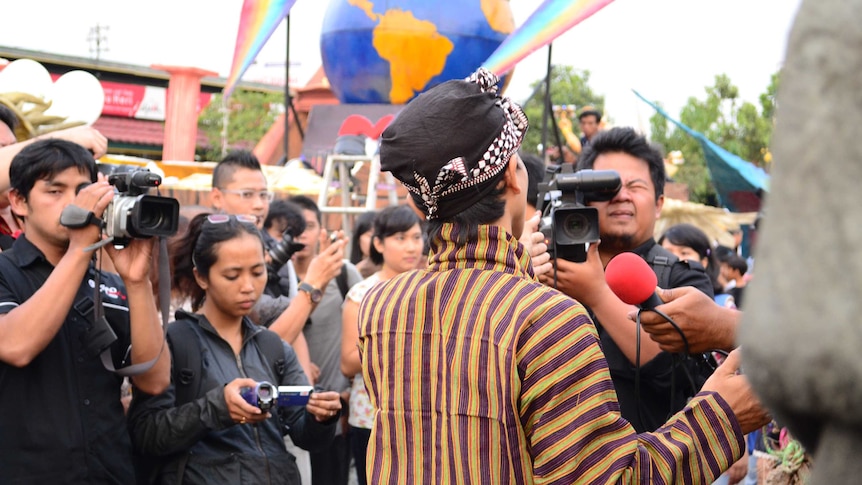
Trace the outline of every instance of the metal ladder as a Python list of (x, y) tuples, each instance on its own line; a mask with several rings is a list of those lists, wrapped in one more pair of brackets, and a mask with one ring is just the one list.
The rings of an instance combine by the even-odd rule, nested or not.
[[(348, 238), (352, 237), (352, 227), (349, 216), (363, 213), (367, 211), (377, 210), (377, 195), (378, 189), (387, 189), (389, 204), (393, 206), (398, 204), (398, 198), (395, 179), (389, 171), (383, 174), (385, 182), (389, 187), (379, 187), (380, 177), (380, 165), (379, 156), (347, 155), (329, 154), (326, 159), (323, 172), (323, 180), (317, 203), (320, 210), (323, 214), (337, 213), (342, 215), (342, 229)], [(356, 187), (351, 191), (350, 172), (357, 163), (370, 163), (368, 179), (364, 196), (355, 192)], [(341, 206), (327, 205), (336, 171), (338, 175), (338, 185), (341, 197)], [(358, 206), (354, 203), (363, 204)]]

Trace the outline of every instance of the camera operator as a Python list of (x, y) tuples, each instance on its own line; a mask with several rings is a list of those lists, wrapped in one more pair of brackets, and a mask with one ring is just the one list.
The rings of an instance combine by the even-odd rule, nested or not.
[[(93, 318), (93, 292), (98, 280), (107, 322), (117, 337), (108, 347), (115, 367), (157, 359), (150, 369), (131, 378), (136, 387), (148, 393), (160, 393), (169, 385), (170, 355), (166, 350), (149, 277), (153, 240), (135, 238), (123, 249), (105, 248), (119, 275), (101, 272), (92, 263), (94, 254), (86, 248), (101, 240), (101, 217), (114, 196), (114, 188), (98, 175), (93, 157), (83, 146), (56, 138), (30, 143), (13, 158), (9, 172), (11, 185), (10, 200), (13, 212), (23, 220), (24, 234), (0, 258), (0, 391), (4, 397), (0, 409), (0, 483), (133, 483), (132, 450), (119, 397), (122, 378), (104, 368), (92, 329), (102, 327)], [(61, 213), (73, 205), (87, 214), (87, 223), (72, 228), (60, 225)]]
[(280, 295), (297, 295), (297, 276), (291, 257), (306, 246), (296, 240), (305, 231), (306, 223), (300, 207), (284, 199), (272, 201), (264, 223), (264, 230), (262, 234), (268, 257), (268, 263), (267, 267), (270, 279), (267, 283), (266, 293), (270, 296), (277, 299)]
[[(639, 432), (652, 431), (664, 423), (669, 415), (683, 408), (688, 399), (697, 392), (686, 378), (684, 370), (675, 367), (676, 356), (662, 352), (658, 345), (642, 329), (637, 329), (626, 316), (633, 307), (621, 301), (609, 288), (604, 278), (604, 268), (613, 257), (623, 252), (633, 252), (644, 258), (656, 273), (660, 282), (668, 280), (667, 287), (694, 286), (712, 297), (712, 285), (700, 264), (680, 260), (656, 244), (653, 238), (654, 226), (662, 208), (665, 177), (663, 160), (659, 152), (650, 146), (646, 139), (630, 128), (616, 128), (596, 134), (579, 160), (576, 169), (614, 170), (620, 174), (622, 187), (611, 200), (604, 202), (589, 202), (589, 206), (597, 208), (601, 244), (590, 244), (585, 263), (576, 263), (556, 258), (556, 285), (560, 290), (587, 306), (594, 317), (618, 396), (622, 414)], [(554, 285), (554, 271), (541, 277), (544, 283)], [(693, 377), (697, 388), (705, 376)], [(708, 373), (696, 368), (692, 373)]]

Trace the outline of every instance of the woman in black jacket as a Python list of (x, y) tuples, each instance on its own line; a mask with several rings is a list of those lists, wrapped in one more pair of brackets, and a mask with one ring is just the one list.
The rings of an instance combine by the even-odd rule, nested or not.
[(273, 363), (262, 340), (272, 342), (272, 335), (260, 334), (271, 331), (253, 324), (248, 316), (266, 284), (267, 275), (262, 241), (252, 219), (239, 216), (201, 214), (195, 218), (173, 256), (175, 272), (185, 272), (188, 276), (179, 290), (191, 299), (195, 313), (177, 312), (177, 321), (169, 326), (168, 339), (174, 361), (171, 386), (159, 396), (150, 396), (136, 390), (129, 413), (129, 428), (138, 456), (139, 478), (153, 483), (220, 484), (300, 484), (299, 472), (293, 458), (286, 449), (283, 436), (288, 433), (298, 446), (312, 450), (331, 441), (341, 409), (338, 392), (313, 392), (306, 406), (274, 407), (269, 413), (245, 401), (240, 392), (264, 381), (277, 385), (308, 385), (307, 380), (291, 348), (282, 342), (284, 359)]

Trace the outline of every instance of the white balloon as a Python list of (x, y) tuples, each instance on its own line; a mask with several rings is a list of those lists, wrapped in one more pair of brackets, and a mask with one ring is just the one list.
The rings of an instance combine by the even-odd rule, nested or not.
[(67, 117), (66, 122), (81, 121), (88, 125), (94, 123), (101, 115), (104, 103), (104, 91), (99, 81), (89, 72), (78, 70), (74, 70), (63, 75), (54, 82), (52, 91), (49, 97), (52, 101), (52, 105), (44, 114)]
[(45, 67), (38, 62), (30, 59), (18, 59), (8, 64), (0, 73), (0, 93), (22, 92), (41, 97), (45, 99), (51, 90), (52, 82), (51, 76)]

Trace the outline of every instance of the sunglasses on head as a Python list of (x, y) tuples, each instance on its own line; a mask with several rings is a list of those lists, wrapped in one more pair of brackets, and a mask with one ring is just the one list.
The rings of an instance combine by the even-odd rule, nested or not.
[(214, 224), (225, 223), (233, 219), (237, 221), (242, 223), (246, 223), (255, 224), (256, 220), (254, 216), (239, 214), (241, 215), (216, 214), (212, 214), (207, 216), (207, 222)]

